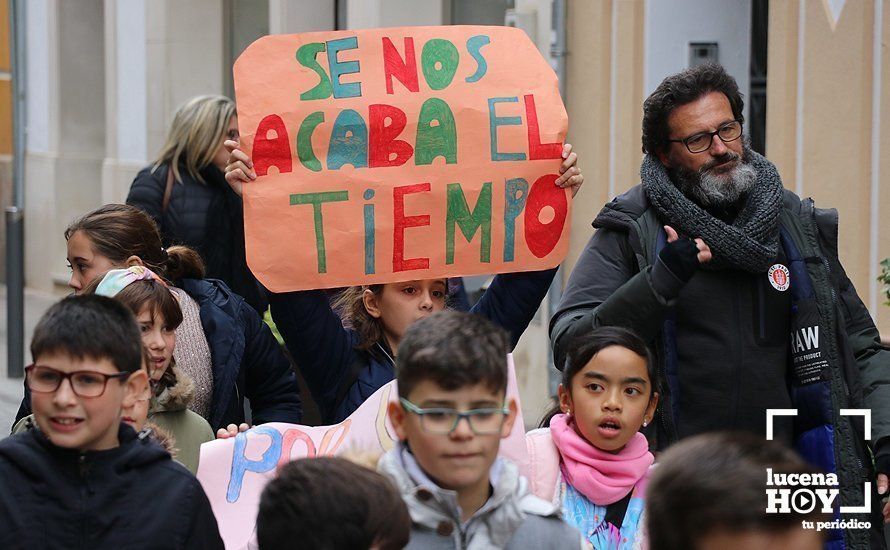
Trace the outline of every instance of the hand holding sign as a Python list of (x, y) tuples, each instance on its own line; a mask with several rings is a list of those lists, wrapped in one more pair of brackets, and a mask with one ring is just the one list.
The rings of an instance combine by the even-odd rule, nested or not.
[(522, 30), (498, 27), (417, 27), (268, 36), (252, 44), (235, 63), (235, 83), (243, 151), (234, 151), (227, 178), (233, 188), (250, 181), (243, 189), (248, 263), (255, 274), (271, 291), (284, 291), (509, 271), (539, 270), (556, 266), (567, 251), (570, 202), (561, 187), (577, 188), (583, 180), (570, 151), (562, 152), (567, 119), (557, 88), (555, 75)]
[(257, 176), (253, 168), (253, 162), (245, 153), (238, 148), (238, 142), (230, 140), (225, 140), (224, 145), (230, 154), (225, 171), (225, 178), (227, 182), (236, 194), (240, 197), (243, 195), (242, 184), (255, 180)]

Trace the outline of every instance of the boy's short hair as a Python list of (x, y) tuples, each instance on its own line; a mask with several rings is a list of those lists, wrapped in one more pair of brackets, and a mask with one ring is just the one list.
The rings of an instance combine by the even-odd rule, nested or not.
[(108, 359), (120, 372), (136, 372), (142, 367), (143, 349), (140, 332), (134, 316), (126, 306), (111, 298), (94, 295), (68, 297), (51, 306), (36, 325), (31, 343), (32, 360), (37, 361), (39, 356), (47, 354), (61, 354), (80, 360), (90, 358), (99, 360)]
[(260, 550), (273, 550), (300, 547), (320, 549), (358, 548), (399, 549), (407, 545), (410, 536), (411, 520), (406, 506), (399, 493), (389, 480), (379, 473), (340, 457), (321, 457), (296, 460), (286, 464), (279, 470), (277, 477), (268, 483), (262, 492), (257, 520), (257, 537)]
[(715, 432), (686, 439), (667, 450), (660, 458), (646, 492), (646, 519), (650, 550), (663, 550), (679, 548), (694, 550), (706, 536), (716, 533), (742, 533), (748, 531), (779, 533), (802, 527), (802, 520), (820, 519), (818, 506), (811, 514), (789, 513), (767, 513), (768, 501), (766, 490), (767, 468), (778, 474), (814, 474), (820, 471), (808, 464), (793, 451), (780, 444), (749, 433), (733, 432)]
[(483, 383), (494, 392), (504, 392), (507, 385), (507, 368), (506, 355), (510, 352), (508, 334), (502, 329), (480, 315), (445, 310), (411, 324), (400, 342), (396, 361), (398, 390), (401, 397), (407, 398), (414, 387), (423, 380), (430, 380), (446, 390), (453, 390), (467, 386)]

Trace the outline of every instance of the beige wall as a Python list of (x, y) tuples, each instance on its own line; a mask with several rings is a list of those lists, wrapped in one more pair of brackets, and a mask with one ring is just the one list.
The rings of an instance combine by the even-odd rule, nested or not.
[[(10, 51), (10, 42), (9, 6), (7, 0), (0, 0), (0, 202), (4, 207), (11, 205), (13, 200), (12, 161), (13, 133), (12, 129), (13, 107), (13, 83), (11, 78)], [(6, 282), (6, 235), (5, 221), (0, 228), (0, 281)]]
[(890, 333), (890, 308), (883, 306), (876, 280), (879, 260), (890, 255), (890, 235), (880, 217), (890, 206), (890, 168), (887, 164), (890, 151), (890, 132), (884, 131), (888, 122), (888, 59), (886, 47), (880, 42), (890, 36), (886, 6), (876, 36), (875, 12), (882, 7), (883, 1), (847, 0), (836, 19), (826, 2), (803, 2), (787, 0), (770, 3), (767, 115), (767, 156), (777, 164), (786, 187), (815, 200), (817, 206), (838, 208), (840, 216), (840, 254), (844, 267), (884, 334)]
[(611, 196), (622, 193), (637, 183), (642, 154), (640, 150), (642, 109), (644, 0), (590, 0), (568, 2), (567, 38), (568, 42), (566, 107), (570, 117), (569, 140), (579, 154), (581, 166), (585, 175), (585, 184), (573, 202), (572, 229), (570, 248), (564, 271), (566, 277), (592, 234), (591, 221)]

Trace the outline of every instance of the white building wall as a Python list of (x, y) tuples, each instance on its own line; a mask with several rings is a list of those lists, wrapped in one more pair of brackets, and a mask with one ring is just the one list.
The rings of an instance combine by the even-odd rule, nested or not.
[(28, 104), (26, 126), (26, 147), (29, 152), (40, 153), (48, 152), (52, 141), (50, 133), (50, 120), (55, 114), (50, 101), (50, 92), (51, 82), (57, 75), (53, 69), (58, 67), (51, 41), (57, 39), (56, 35), (51, 36), (50, 29), (55, 20), (53, 6), (57, 4), (55, 0), (33, 0), (27, 4), (26, 15), (26, 43), (27, 49), (26, 94)]
[(269, 0), (269, 34), (285, 34), (316, 31), (331, 30), (335, 28), (336, 23), (334, 19), (336, 0)]
[(349, 29), (358, 29), (380, 27), (415, 26), (439, 25), (443, 24), (443, 0), (347, 0), (347, 23)]
[(117, 134), (116, 145), (116, 157), (118, 161), (143, 163), (150, 156), (147, 147), (146, 123), (147, 119), (147, 66), (146, 9), (145, 0), (116, 1), (115, 38), (113, 45), (109, 45), (116, 53), (115, 75), (109, 75), (109, 80), (116, 82), (116, 108), (114, 112), (116, 119), (114, 126)]
[[(664, 78), (688, 67), (690, 42), (715, 42), (719, 44), (719, 61), (737, 81), (741, 92), (747, 97), (749, 89), (749, 75), (751, 40), (751, 0), (650, 0), (645, 3), (644, 97), (648, 96)], [(744, 110), (747, 116), (747, 103)]]

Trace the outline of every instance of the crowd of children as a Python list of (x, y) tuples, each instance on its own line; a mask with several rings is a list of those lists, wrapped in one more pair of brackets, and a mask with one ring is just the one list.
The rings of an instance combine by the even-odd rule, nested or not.
[[(387, 414), (398, 440), (393, 450), (363, 466), (342, 458), (306, 459), (284, 465), (262, 493), (255, 537), (260, 549), (293, 548), (584, 548), (607, 549), (821, 547), (823, 534), (801, 528), (802, 516), (765, 516), (764, 469), (803, 474), (812, 470), (791, 451), (751, 436), (707, 435), (678, 444), (657, 461), (643, 432), (659, 406), (658, 376), (647, 344), (630, 330), (593, 326), (568, 347), (556, 406), (526, 438), (529, 459), (526, 471), (498, 454), (517, 419), (518, 404), (507, 396), (507, 356), (535, 314), (556, 270), (497, 275), (483, 296), (467, 313), (447, 310), (448, 280), (432, 279), (348, 288), (335, 301), (320, 290), (269, 295), (272, 317), (326, 424), (341, 421), (384, 384), (396, 378), (399, 398), (388, 405)], [(223, 548), (218, 526), (206, 494), (196, 478), (201, 444), (267, 422), (300, 423), (303, 410), (291, 362), (255, 309), (219, 280), (205, 279), (200, 255), (185, 246), (163, 247), (155, 221), (134, 206), (106, 205), (76, 220), (65, 232), (74, 294), (50, 308), (35, 329), (22, 404), (12, 436), (0, 442), (0, 548)], [(231, 142), (227, 178), (234, 188), (253, 179), (251, 160)], [(580, 181), (575, 155), (567, 145), (557, 186), (577, 189)]]
[[(689, 439), (667, 451), (657, 466), (640, 429), (652, 418), (658, 399), (649, 352), (637, 335), (623, 329), (600, 328), (576, 343), (563, 371), (558, 408), (544, 419), (549, 426), (526, 434), (531, 467), (526, 476), (499, 452), (500, 441), (510, 434), (517, 416), (518, 404), (506, 395), (509, 333), (478, 314), (443, 310), (410, 324), (400, 340), (397, 364), (398, 397), (386, 411), (399, 441), (391, 451), (364, 466), (339, 457), (304, 459), (285, 465), (263, 491), (255, 529), (260, 549), (300, 547), (325, 548), (529, 548), (662, 549), (685, 548), (821, 548), (822, 533), (801, 528), (801, 520), (820, 518), (814, 514), (766, 514), (765, 468), (785, 474), (816, 472), (791, 451), (752, 435), (712, 434)], [(181, 384), (172, 358), (179, 315), (165, 302), (172, 294), (164, 281), (145, 267), (111, 270), (82, 293), (55, 304), (37, 324), (30, 350), (35, 362), (26, 369), (33, 413), (23, 432), (0, 442), (0, 544), (4, 548), (223, 548), (217, 523), (201, 485), (183, 463), (212, 433), (205, 420), (185, 409), (161, 412), (162, 397)], [(177, 459), (156, 440), (149, 419), (166, 428), (172, 437)], [(177, 415), (178, 420), (162, 421), (164, 414)]]

